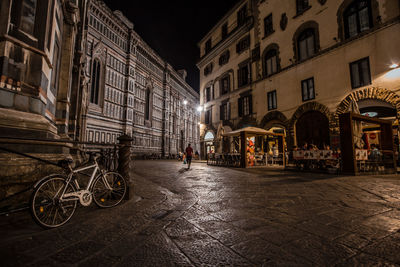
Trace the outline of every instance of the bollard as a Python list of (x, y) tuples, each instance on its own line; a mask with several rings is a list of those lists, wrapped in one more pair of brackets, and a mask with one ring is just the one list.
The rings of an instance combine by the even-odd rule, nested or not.
[(133, 139), (130, 136), (126, 135), (121, 135), (121, 136), (117, 138), (119, 142), (119, 155), (118, 168), (118, 172), (126, 179), (127, 185), (127, 191), (124, 199), (128, 200), (133, 197), (133, 190), (131, 193), (130, 175), (131, 169), (130, 165), (131, 161), (131, 143)]

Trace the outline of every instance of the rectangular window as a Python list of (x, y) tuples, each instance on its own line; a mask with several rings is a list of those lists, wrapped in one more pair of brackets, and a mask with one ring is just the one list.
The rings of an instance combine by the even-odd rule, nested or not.
[(237, 26), (239, 27), (245, 24), (247, 16), (247, 5), (244, 5), (237, 13)]
[(367, 57), (351, 63), (350, 62), (350, 67), (351, 79), (352, 89), (357, 88), (371, 84), (371, 76), (370, 71), (369, 58)]
[(239, 67), (238, 74), (238, 85), (239, 87), (244, 86), (250, 83), (250, 66), (249, 64), (245, 64), (245, 65)]
[(53, 59), (52, 61), (53, 67), (51, 79), (51, 85), (50, 83), (51, 91), (55, 94), (58, 86), (59, 70), (59, 61), (60, 53), (59, 42), (57, 37), (55, 37), (55, 39), (53, 51)]
[(277, 59), (276, 54), (270, 53), (270, 55), (267, 55), (265, 59), (265, 72), (266, 76), (269, 76), (277, 72)]
[(301, 84), (302, 88), (302, 100), (305, 101), (315, 99), (315, 95), (314, 82), (313, 78), (308, 78), (310, 79), (302, 80)]
[(210, 109), (208, 110), (206, 110), (205, 115), (205, 124), (207, 124), (207, 125), (212, 123), (212, 110)]
[(223, 104), (220, 107), (220, 120), (228, 120), (230, 119), (229, 104), (228, 102)]
[(223, 26), (222, 24), (221, 33), (222, 39), (225, 39), (227, 37), (228, 33), (228, 26), (226, 22)]
[(34, 35), (35, 21), (36, 17), (37, 5), (37, 0), (13, 0), (12, 3), (10, 21), (15, 27), (31, 35)]
[(220, 81), (220, 83), (221, 93), (219, 94), (223, 95), (229, 92), (230, 86), (229, 80), (229, 76), (227, 76), (223, 77)]
[(237, 53), (241, 53), (242, 52), (250, 47), (250, 35), (247, 35), (247, 36), (240, 40), (236, 45), (236, 51)]
[(296, 0), (297, 14), (301, 14), (302, 13), (310, 7), (309, 5), (309, 1), (307, 0)]
[(268, 110), (272, 110), (277, 108), (277, 101), (276, 90), (272, 91), (267, 93), (268, 103)]
[(211, 101), (211, 87), (207, 87), (205, 91), (205, 98), (206, 102)]
[(273, 33), (274, 32), (273, 27), (272, 14), (268, 15), (265, 19), (264, 17), (264, 36), (267, 36)]
[(243, 116), (251, 115), (250, 114), (250, 109), (251, 111), (250, 104), (250, 96), (247, 96), (243, 98)]
[(211, 39), (208, 39), (205, 44), (205, 53), (208, 53), (211, 49)]
[(247, 95), (238, 99), (238, 113), (239, 117), (247, 116), (251, 114), (252, 114), (252, 97), (251, 95)]

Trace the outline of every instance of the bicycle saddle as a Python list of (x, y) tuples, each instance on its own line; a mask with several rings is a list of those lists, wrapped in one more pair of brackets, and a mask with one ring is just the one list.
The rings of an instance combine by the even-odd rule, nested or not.
[(57, 165), (62, 166), (67, 165), (73, 163), (73, 160), (68, 158), (69, 159), (63, 159), (58, 161), (57, 164)]

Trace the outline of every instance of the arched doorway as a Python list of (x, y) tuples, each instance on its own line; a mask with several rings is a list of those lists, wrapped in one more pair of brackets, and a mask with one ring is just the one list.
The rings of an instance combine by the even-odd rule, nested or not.
[(385, 102), (381, 100), (371, 99), (362, 99), (364, 100), (360, 100), (357, 102), (360, 112), (360, 114), (365, 115), (370, 117), (374, 117), (384, 119), (395, 120), (396, 118), (397, 112), (395, 107), (389, 103)]
[[(338, 126), (338, 121), (339, 115), (348, 111), (351, 102), (353, 101), (357, 102), (361, 114), (382, 119), (391, 120), (393, 123), (393, 130), (396, 149), (399, 150), (399, 133), (398, 124), (400, 116), (400, 96), (388, 89), (377, 87), (369, 87), (352, 92), (343, 99), (338, 106), (335, 115), (335, 120)], [(376, 132), (380, 132), (378, 128), (372, 126), (364, 125), (363, 130), (364, 133), (374, 133), (373, 131), (376, 130), (374, 141), (378, 141), (379, 137)]]
[(208, 131), (205, 135), (204, 137), (205, 149), (206, 154), (213, 153), (215, 153), (214, 139), (215, 137), (213, 133), (214, 132)]
[(303, 146), (305, 143), (310, 144), (315, 144), (318, 148), (323, 149), (325, 145), (329, 145), (330, 141), (329, 128), (329, 121), (327, 117), (323, 114), (321, 112), (312, 110), (313, 111), (308, 111), (303, 114), (299, 118), (296, 123), (296, 138), (298, 146)]

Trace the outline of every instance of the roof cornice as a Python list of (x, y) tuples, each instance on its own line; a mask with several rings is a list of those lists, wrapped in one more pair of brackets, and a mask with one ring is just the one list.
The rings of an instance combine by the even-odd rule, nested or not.
[(211, 33), (212, 33), (217, 29), (222, 26), (223, 22), (239, 7), (245, 2), (249, 1), (247, 0), (241, 0), (224, 15), (210, 31), (208, 31), (206, 35), (197, 43), (198, 47), (200, 47), (200, 44), (210, 37)]

